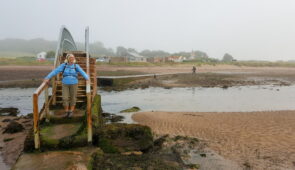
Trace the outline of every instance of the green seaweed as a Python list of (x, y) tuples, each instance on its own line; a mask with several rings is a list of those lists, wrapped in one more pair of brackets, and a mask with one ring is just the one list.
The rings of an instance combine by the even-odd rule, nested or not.
[(135, 106), (133, 107), (131, 107), (131, 108), (120, 111), (120, 113), (129, 112), (136, 112), (140, 111), (140, 108)]

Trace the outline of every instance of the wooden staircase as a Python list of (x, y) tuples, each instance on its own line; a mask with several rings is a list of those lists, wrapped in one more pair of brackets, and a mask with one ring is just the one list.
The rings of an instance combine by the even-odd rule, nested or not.
[[(92, 100), (95, 95), (97, 90), (96, 67), (96, 62), (95, 58), (89, 58), (89, 67), (91, 86), (91, 92)], [(86, 80), (81, 76), (83, 75), (78, 74), (78, 78), (79, 82), (78, 84), (77, 99), (77, 103), (86, 103), (87, 99), (86, 92)], [(56, 103), (53, 103), (53, 105), (62, 103), (62, 73), (61, 73), (56, 77), (58, 77), (56, 81), (56, 88), (55, 93), (56, 99)], [(82, 69), (86, 72), (86, 54), (85, 52), (75, 51), (71, 51), (70, 53), (74, 54), (74, 55), (76, 59), (76, 64), (79, 64)], [(60, 56), (59, 59), (59, 63), (63, 63), (66, 58), (66, 56), (68, 53), (63, 53), (63, 56)]]
[[(92, 143), (92, 128), (93, 116), (92, 112), (97, 112), (92, 109), (93, 101), (97, 101), (97, 90), (96, 67), (96, 62), (95, 58), (91, 58), (87, 52), (79, 51), (68, 51), (57, 57), (57, 63), (55, 64), (55, 68), (64, 62), (67, 54), (70, 53), (74, 55), (76, 59), (76, 63), (87, 73), (90, 78), (90, 81), (86, 81), (78, 72), (77, 104), (80, 103), (80, 107), (76, 108), (72, 117), (70, 118), (65, 117), (65, 113), (62, 104), (63, 100), (62, 95), (62, 73), (59, 73), (56, 77), (52, 78), (52, 94), (49, 96), (48, 88), (48, 84), (44, 82), (40, 85), (38, 89), (34, 92), (33, 97), (34, 123), (34, 149), (40, 149), (40, 145), (48, 149), (65, 148), (69, 146), (63, 144), (71, 142), (72, 146), (83, 146), (87, 143)], [(45, 94), (45, 103), (39, 112), (38, 100), (39, 96), (43, 91)], [(97, 124), (96, 118), (93, 124)], [(64, 127), (61, 130), (60, 127)]]

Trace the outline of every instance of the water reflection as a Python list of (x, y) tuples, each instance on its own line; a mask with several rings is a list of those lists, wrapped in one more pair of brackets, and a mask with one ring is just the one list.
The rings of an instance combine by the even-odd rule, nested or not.
[[(14, 107), (19, 109), (21, 115), (25, 115), (29, 113), (32, 113), (32, 96), (36, 88), (23, 88), (25, 89), (17, 88), (3, 88), (1, 89), (0, 90), (0, 94), (1, 98), (0, 99), (0, 107)], [(39, 97), (39, 111), (43, 105), (44, 101), (44, 94), (41, 94)], [(49, 93), (51, 93), (50, 90), (49, 88)]]
[(144, 111), (150, 111), (154, 110), (161, 111), (190, 111), (213, 112), (244, 111), (256, 111), (279, 110), (288, 110), (295, 109), (295, 86), (247, 86), (243, 87), (232, 87), (227, 89), (217, 88), (175, 88), (169, 89), (157, 88), (153, 88), (130, 90), (119, 92), (112, 92), (100, 91), (102, 98), (102, 106), (105, 111), (113, 113), (117, 113), (121, 110), (134, 106), (138, 106)]
[[(154, 110), (163, 111), (197, 111), (208, 112), (215, 111), (219, 112), (236, 111), (288, 110), (292, 110), (295, 109), (295, 86), (245, 86), (243, 87), (231, 87), (226, 89), (218, 88), (203, 88), (199, 87), (189, 88), (174, 88), (170, 89), (158, 88), (153, 88), (129, 90), (118, 92), (113, 91), (109, 92), (100, 90), (98, 91), (102, 96), (102, 106), (105, 112), (117, 113), (121, 110), (135, 106), (139, 107), (144, 111), (150, 111)], [(18, 88), (4, 88), (0, 90), (0, 107), (15, 107), (19, 108), (22, 114), (32, 113), (32, 95), (35, 89), (35, 88), (20, 89)], [(39, 106), (42, 106), (44, 99), (44, 95), (40, 96)]]

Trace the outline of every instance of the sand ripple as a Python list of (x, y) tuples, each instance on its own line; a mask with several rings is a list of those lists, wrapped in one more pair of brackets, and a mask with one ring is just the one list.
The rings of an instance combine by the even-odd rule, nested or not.
[(151, 127), (156, 134), (164, 134), (185, 135), (200, 138), (208, 142), (210, 148), (214, 150), (221, 155), (237, 162), (242, 166), (251, 167), (255, 169), (295, 169), (295, 111), (274, 111), (272, 112), (248, 112), (242, 113), (238, 112), (222, 113), (206, 113), (198, 112), (194, 113), (186, 112), (144, 112), (133, 115), (133, 119), (139, 123), (147, 125)]

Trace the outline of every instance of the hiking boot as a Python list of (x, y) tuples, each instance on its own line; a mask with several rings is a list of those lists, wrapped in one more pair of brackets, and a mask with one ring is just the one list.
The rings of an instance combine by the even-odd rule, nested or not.
[(68, 111), (67, 117), (69, 117), (69, 118), (73, 116), (73, 111)]
[(64, 116), (62, 117), (67, 118), (69, 114), (69, 111), (66, 111)]

